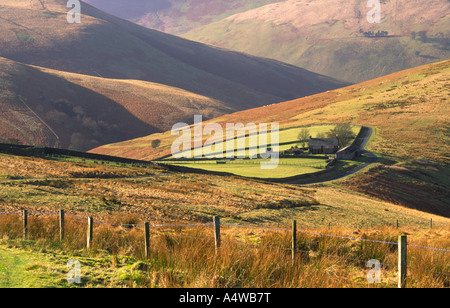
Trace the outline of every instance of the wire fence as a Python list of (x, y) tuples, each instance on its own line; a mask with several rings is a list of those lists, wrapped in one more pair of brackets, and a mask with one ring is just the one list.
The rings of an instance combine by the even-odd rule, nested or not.
[[(145, 228), (145, 238), (146, 252), (148, 249), (149, 236), (148, 229), (149, 227), (160, 230), (164, 230), (164, 228), (175, 228), (202, 227), (201, 230), (213, 227), (216, 249), (220, 246), (220, 226), (225, 227), (239, 229), (248, 229), (278, 232), (286, 234), (299, 235), (308, 235), (314, 238), (326, 238), (377, 244), (389, 245), (400, 251), (400, 242), (365, 238), (360, 238), (342, 235), (305, 230), (297, 230), (296, 227), (290, 228), (255, 226), (241, 224), (223, 223), (216, 216), (213, 222), (209, 223), (151, 223), (147, 222), (141, 223), (119, 223), (100, 221), (93, 221), (92, 217), (85, 217), (61, 211), (55, 212), (0, 212), (0, 215), (22, 215), (22, 222), (8, 222), (8, 225), (22, 225), (24, 230), (24, 236), (26, 239), (28, 228), (28, 215), (34, 215), (37, 217), (59, 215), (59, 224), (61, 235), (64, 231), (64, 217), (67, 216), (79, 223), (83, 222), (88, 224), (88, 234), (92, 231), (94, 225), (127, 228)], [(316, 257), (323, 257), (350, 262), (364, 267), (368, 260), (350, 257), (333, 253), (313, 251), (307, 247), (297, 247), (297, 238), (293, 236), (292, 243), (292, 247), (287, 247), (285, 243), (280, 245), (266, 244), (265, 242), (264, 247), (279, 250), (283, 250), (287, 252), (292, 251), (292, 254), (299, 254), (307, 257), (312, 254)], [(450, 277), (450, 272), (442, 271), (435, 271), (415, 266), (408, 268), (413, 271), (425, 271), (430, 272), (448, 281)], [(407, 247), (445, 253), (450, 252), (450, 249), (418, 245), (408, 243)], [(387, 269), (398, 268), (399, 264), (383, 262), (379, 264), (382, 269)], [(259, 249), (262, 246), (258, 243), (246, 242), (242, 243), (247, 247), (252, 246)], [(181, 233), (176, 236), (190, 237)], [(90, 247), (88, 235), (88, 247)], [(193, 236), (192, 239), (198, 239)]]
[[(368, 242), (392, 245), (398, 245), (398, 242), (386, 241), (360, 238), (331, 234), (317, 232), (304, 230), (296, 230), (296, 233), (313, 235), (318, 236), (344, 239), (354, 241)], [(255, 226), (239, 224), (223, 223), (222, 221), (221, 225), (231, 227), (263, 230), (285, 232), (292, 232), (292, 229), (287, 228), (273, 227)], [(167, 223), (165, 224), (153, 223), (148, 224), (153, 228), (174, 227), (197, 227), (202, 226), (206, 227), (215, 225), (212, 223)], [(144, 227), (146, 223), (115, 223), (96, 221), (95, 220), (94, 225), (104, 225), (116, 227)], [(432, 250), (446, 252), (450, 252), (450, 249), (431, 247), (419, 245), (408, 244), (408, 247), (412, 247)], [(27, 215), (34, 215), (38, 216), (49, 215), (58, 215), (62, 212), (58, 211), (59, 212), (26, 212)], [(76, 215), (66, 212), (63, 214), (80, 221), (84, 221), (88, 222), (88, 218)], [(0, 215), (23, 215), (23, 212), (0, 212)]]

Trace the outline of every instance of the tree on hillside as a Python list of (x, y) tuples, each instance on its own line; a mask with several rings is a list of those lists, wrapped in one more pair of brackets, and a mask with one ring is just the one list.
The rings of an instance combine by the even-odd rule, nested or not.
[(348, 146), (356, 136), (355, 135), (352, 130), (352, 128), (350, 124), (338, 124), (332, 129), (327, 133), (327, 137), (330, 138), (338, 138), (339, 142), (339, 146), (342, 148)]
[(308, 144), (308, 141), (311, 135), (309, 129), (305, 128), (303, 128), (300, 132), (298, 136), (298, 140), (304, 149), (305, 148), (306, 148)]
[(315, 138), (327, 138), (327, 134), (324, 132), (319, 132), (317, 133)]
[(378, 32), (370, 31), (366, 32), (362, 32), (365, 37), (385, 37), (389, 36), (389, 32), (387, 31), (381, 30), (376, 31)]
[(425, 31), (420, 31), (416, 33), (418, 34), (417, 35), (420, 42), (421, 40), (421, 42), (426, 43), (427, 41), (427, 32)]
[(156, 140), (152, 140), (151, 145), (152, 143), (152, 148), (156, 148), (161, 144), (161, 140), (159, 139), (154, 139)]

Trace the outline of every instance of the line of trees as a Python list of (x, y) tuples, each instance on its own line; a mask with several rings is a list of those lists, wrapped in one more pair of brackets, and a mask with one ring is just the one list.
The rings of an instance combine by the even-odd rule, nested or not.
[(387, 31), (380, 31), (380, 30), (376, 32), (373, 31), (363, 32), (363, 35), (366, 37), (385, 37), (389, 35), (389, 32)]
[(413, 31), (412, 33), (411, 31), (411, 39), (416, 40), (418, 40), (425, 43), (425, 41), (426, 43), (428, 38), (427, 33), (426, 31), (421, 31), (417, 32)]
[[(339, 146), (342, 148), (348, 146), (353, 140), (356, 137), (354, 133), (350, 124), (337, 124), (334, 128), (329, 131), (325, 133), (318, 133), (315, 138), (337, 138), (339, 141)], [(311, 137), (311, 133), (308, 128), (304, 128), (299, 131), (298, 140), (300, 144), (303, 148), (307, 147), (309, 143), (309, 138)]]

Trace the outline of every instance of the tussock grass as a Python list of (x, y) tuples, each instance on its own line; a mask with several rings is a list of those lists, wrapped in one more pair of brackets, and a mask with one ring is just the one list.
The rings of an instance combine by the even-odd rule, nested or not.
[[(291, 257), (291, 233), (286, 231), (260, 230), (224, 226), (222, 230), (222, 244), (218, 251), (215, 250), (213, 232), (211, 226), (169, 227), (151, 228), (151, 249), (149, 259), (144, 258), (142, 227), (126, 227), (97, 224), (94, 229), (93, 249), (85, 250), (86, 225), (75, 218), (67, 218), (66, 239), (61, 243), (56, 235), (57, 219), (41, 217), (30, 219), (29, 241), (21, 241), (21, 223), (18, 217), (0, 215), (0, 234), (3, 239), (1, 245), (37, 253), (45, 253), (56, 256), (57, 262), (71, 258), (79, 259), (82, 264), (83, 281), (81, 287), (97, 286), (148, 287), (176, 288), (181, 287), (208, 288), (241, 288), (254, 287), (258, 288), (337, 287), (396, 287), (397, 245), (351, 240), (339, 237), (321, 236), (315, 233), (391, 242), (396, 242), (399, 233), (409, 232), (409, 244), (446, 248), (450, 247), (449, 235), (450, 229), (446, 228), (433, 230), (397, 229), (389, 227), (353, 230), (347, 228), (317, 229), (299, 233), (297, 239), (297, 251), (294, 261)], [(449, 287), (450, 258), (449, 253), (410, 246), (408, 252), (408, 287)], [(380, 284), (368, 284), (366, 278), (369, 269), (365, 265), (370, 258), (380, 260), (382, 267), (382, 280)], [(119, 218), (108, 218), (108, 222), (135, 223), (135, 217)], [(29, 266), (29, 270), (40, 270), (42, 264), (34, 263)], [(51, 263), (44, 266), (51, 267)]]

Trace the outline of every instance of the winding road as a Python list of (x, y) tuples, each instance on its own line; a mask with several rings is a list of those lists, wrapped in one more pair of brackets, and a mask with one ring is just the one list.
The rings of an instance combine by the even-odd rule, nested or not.
[(367, 129), (367, 133), (363, 138), (363, 140), (360, 145), (361, 153), (369, 157), (369, 160), (365, 163), (345, 173), (338, 175), (337, 176), (330, 179), (325, 180), (321, 181), (313, 181), (306, 183), (305, 183), (301, 185), (316, 184), (323, 183), (332, 181), (340, 179), (351, 175), (354, 174), (359, 171), (376, 162), (378, 157), (374, 154), (366, 150), (365, 148), (373, 133), (373, 128), (369, 127), (363, 127), (365, 126), (361, 127)]

